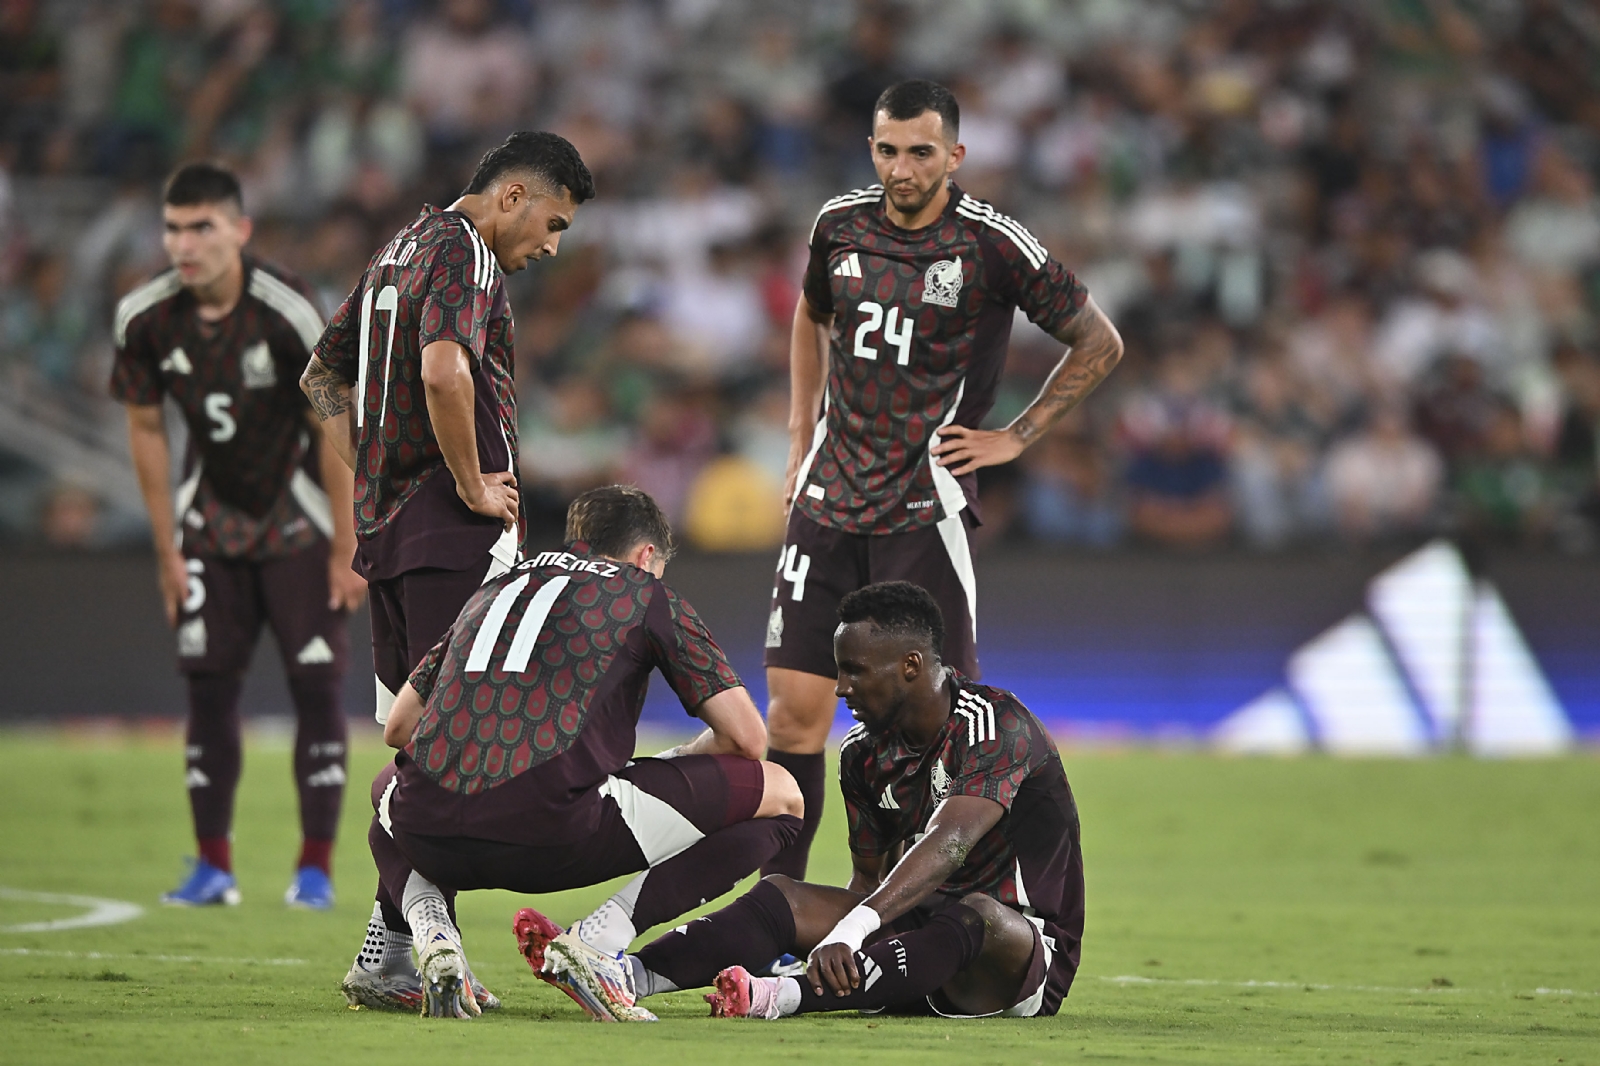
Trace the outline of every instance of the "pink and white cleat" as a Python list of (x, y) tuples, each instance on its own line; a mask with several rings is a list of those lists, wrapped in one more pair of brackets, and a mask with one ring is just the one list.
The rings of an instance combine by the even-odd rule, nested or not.
[(742, 966), (733, 966), (720, 972), (714, 980), (715, 991), (704, 996), (705, 1001), (711, 1005), (711, 1017), (773, 1020), (782, 1016), (778, 1002), (781, 982), (787, 978), (753, 976)]

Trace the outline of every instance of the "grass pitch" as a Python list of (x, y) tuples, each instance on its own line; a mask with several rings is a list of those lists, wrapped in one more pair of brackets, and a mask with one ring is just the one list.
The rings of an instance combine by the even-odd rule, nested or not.
[[(1600, 1065), (1600, 762), (1591, 756), (1535, 763), (1220, 760), (1197, 755), (1072, 753), (1065, 760), (1082, 808), (1090, 899), (1083, 972), (1056, 1019), (958, 1022), (823, 1015), (771, 1024), (711, 1022), (696, 992), (652, 999), (660, 1026), (598, 1026), (528, 973), (508, 930), (518, 900), (507, 893), (466, 894), (459, 909), (476, 972), (505, 1000), (505, 1011), (465, 1024), (347, 1009), (336, 987), (361, 939), (374, 875), (363, 841), (369, 814), (364, 785), (387, 757), (373, 741), (356, 746), (337, 872), (341, 903), (331, 915), (290, 912), (280, 904), (297, 845), (287, 747), (253, 741), (240, 794), (234, 854), (245, 902), (240, 907), (183, 912), (159, 907), (155, 897), (178, 882), (189, 845), (179, 742), (170, 737), (94, 739), (0, 732), (8, 770), (0, 779), (0, 887), (137, 902), (144, 915), (109, 927), (0, 934), (0, 1059), (7, 1063), (194, 1063), (527, 1062), (574, 1054), (713, 1063), (958, 1061), (964, 1062), (1451, 1063), (1482, 1061)], [(813, 859), (813, 878), (842, 881), (847, 866), (836, 796)], [(80, 914), (84, 908), (0, 898), (5, 927)], [(539, 899), (557, 920), (575, 919), (611, 890), (604, 887)]]

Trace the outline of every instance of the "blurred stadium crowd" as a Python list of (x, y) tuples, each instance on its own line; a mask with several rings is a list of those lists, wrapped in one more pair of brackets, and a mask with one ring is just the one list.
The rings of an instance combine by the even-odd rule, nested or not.
[[(599, 183), (558, 257), (514, 278), (524, 493), (534, 525), (549, 527), (575, 491), (616, 478), (644, 486), (708, 549), (776, 545), (787, 436), (787, 339), (811, 221), (824, 198), (873, 181), (865, 140), (877, 92), (908, 74), (944, 79), (963, 105), (961, 186), (1022, 220), (1083, 279), (1126, 337), (1128, 357), (1103, 391), (1013, 466), (984, 472), (982, 537), (1109, 547), (1137, 542), (1186, 549), (1402, 538), (1440, 529), (1531, 548), (1592, 552), (1600, 519), (1600, 198), (1600, 10), (1585, 0), (911, 0), (901, 3), (704, 0), (3, 0), (0, 21), (0, 521), (6, 536), (88, 546), (142, 536), (119, 410), (106, 397), (111, 309), (120, 293), (160, 269), (159, 180), (175, 162), (209, 154), (238, 168), (258, 227), (253, 252), (301, 272), (332, 311), (376, 248), (424, 202), (450, 203), (482, 151), (516, 127), (552, 128), (576, 143)], [(1019, 320), (995, 424), (1019, 412), (1059, 356), (1057, 344)]]

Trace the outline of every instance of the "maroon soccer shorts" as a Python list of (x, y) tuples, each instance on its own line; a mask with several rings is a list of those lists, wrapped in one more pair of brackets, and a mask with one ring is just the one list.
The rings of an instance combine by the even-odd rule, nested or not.
[(972, 607), (976, 595), (971, 565), (970, 534), (965, 512), (940, 524), (896, 534), (872, 535), (846, 533), (822, 526), (792, 509), (778, 566), (766, 638), (765, 666), (789, 669), (831, 678), (838, 676), (832, 646), (840, 600), (848, 593), (873, 583), (904, 580), (928, 590), (942, 610), (945, 632), (942, 660), (975, 680), (979, 675)]
[[(370, 582), (369, 593), (373, 657), (376, 679), (392, 694), (397, 693), (415, 667), (455, 621), (465, 603), (481, 585), (493, 559), (486, 552), (480, 563), (461, 571), (430, 568), (408, 571), (392, 578)], [(382, 708), (387, 715), (387, 701)]]
[[(735, 756), (701, 755), (664, 759), (642, 759), (608, 777), (591, 798), (601, 809), (600, 827), (590, 838), (570, 845), (534, 846), (470, 838), (454, 838), (413, 834), (384, 823), (384, 796), (396, 771), (392, 764), (373, 783), (372, 800), (378, 814), (369, 837), (385, 885), (402, 892), (410, 868), (436, 884), (455, 890), (497, 888), (533, 894), (584, 887), (656, 866), (719, 830), (754, 817), (762, 798), (765, 783), (761, 763)], [(536, 823), (540, 813), (529, 811), (530, 824)], [(385, 837), (391, 837), (397, 852), (386, 846)]]
[(328, 542), (322, 541), (285, 557), (258, 561), (186, 554), (188, 587), (176, 631), (179, 671), (188, 674), (213, 673), (242, 673), (247, 669), (264, 621), (273, 630), (287, 673), (298, 675), (322, 670), (343, 673), (349, 656), (348, 614), (329, 608)]

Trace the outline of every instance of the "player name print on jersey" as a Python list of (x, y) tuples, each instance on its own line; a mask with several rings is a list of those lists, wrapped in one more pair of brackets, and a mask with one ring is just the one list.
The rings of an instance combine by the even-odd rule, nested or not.
[(993, 406), (1016, 308), (1047, 332), (1058, 335), (1088, 300), (1086, 290), (1024, 227), (951, 184), (949, 205), (941, 216), (918, 231), (903, 230), (888, 220), (881, 185), (855, 191), (825, 203), (813, 231), (803, 292), (814, 313), (832, 317), (824, 407), (813, 445), (800, 467), (795, 508), (817, 524), (851, 533), (886, 534), (934, 525), (976, 503), (976, 475), (954, 476), (932, 464), (929, 450), (945, 425), (977, 428)]

